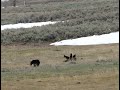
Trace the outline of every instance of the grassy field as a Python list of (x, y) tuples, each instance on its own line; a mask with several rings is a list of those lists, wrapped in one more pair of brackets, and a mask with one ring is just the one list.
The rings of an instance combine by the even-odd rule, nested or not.
[[(35, 5), (35, 3), (32, 3), (28, 6), (19, 5), (19, 7), (13, 7), (9, 6), (3, 9), (2, 7), (1, 12), (1, 24), (17, 23), (30, 22), (38, 22), (45, 21), (62, 20), (83, 19), (82, 21), (94, 21), (99, 20), (112, 22), (117, 21), (117, 20), (119, 16), (119, 0), (95, 0), (97, 1), (92, 0), (86, 1), (88, 0), (71, 0), (61, 1), (57, 0), (56, 2), (43, 3), (39, 2), (42, 0), (38, 0)], [(45, 1), (49, 1), (51, 0), (47, 0)]]
[(23, 4), (19, 4), (18, 7), (14, 7), (10, 6), (1, 9), (1, 23), (2, 25), (6, 24), (23, 23), (27, 23), (49, 21), (65, 21), (64, 23), (60, 23), (52, 25), (39, 27), (28, 28), (22, 29), (22, 28), (15, 30), (17, 29), (6, 30), (1, 32), (1, 44), (5, 44), (22, 43), (26, 44), (27, 43), (38, 43), (49, 42), (53, 42), (66, 39), (70, 39), (83, 37), (95, 35), (107, 34), (113, 32), (119, 31), (119, 0), (64, 0), (66, 1), (60, 0), (32, 0), (28, 1), (28, 0), (26, 1), (31, 2), (31, 4), (27, 6), (23, 6)]
[[(1, 9), (1, 25), (7, 24), (22, 23), (27, 23), (47, 21), (65, 21), (64, 23), (60, 23), (53, 25), (38, 27), (29, 28), (23, 29), (17, 29), (5, 30), (1, 31), (1, 89), (4, 90), (118, 90), (119, 88), (119, 44), (100, 45), (78, 46), (49, 46), (48, 44), (53, 42), (62, 40), (67, 39), (83, 37), (94, 35), (107, 34), (107, 33), (119, 31), (119, 0), (27, 0), (27, 5), (23, 7), (23, 0), (17, 0), (17, 7), (12, 7), (10, 2), (1, 3), (7, 7)], [(65, 60), (64, 55), (69, 55), (70, 53), (77, 54), (77, 60), (75, 65), (73, 62), (64, 62)], [(30, 66), (30, 61), (34, 59), (38, 59), (42, 62), (39, 67), (34, 67)]]
[[(2, 26), (3, 24), (22, 23), (27, 23), (47, 21), (65, 21), (64, 23), (60, 23), (52, 25), (39, 27), (28, 28), (22, 29), (22, 28), (15, 30), (17, 29), (6, 30), (1, 32), (1, 42), (2, 44), (21, 43), (36, 43), (49, 42), (53, 42), (66, 39), (77, 38), (95, 35), (107, 34), (113, 32), (119, 31), (119, 0), (71, 0), (64, 1), (62, 0), (61, 1), (57, 0), (36, 0), (37, 1), (30, 0), (31, 4), (28, 6), (19, 5), (19, 7), (13, 7), (9, 6), (1, 9), (1, 22)], [(44, 2), (42, 4), (41, 1)], [(45, 3), (47, 1), (49, 2), (47, 3)]]
[[(4, 90), (56, 90), (118, 90), (119, 88), (119, 59), (119, 45), (117, 44), (110, 44), (108, 45), (104, 45), (84, 46), (61, 46), (55, 47), (57, 46), (41, 45), (36, 46), (28, 45), (17, 45), (1, 46), (1, 89)], [(63, 62), (65, 59), (63, 54), (68, 55), (72, 53), (77, 55), (77, 59), (76, 64), (73, 64), (69, 62)], [(42, 62), (41, 63), (39, 67), (34, 67), (30, 66), (30, 61), (33, 59), (38, 59)]]

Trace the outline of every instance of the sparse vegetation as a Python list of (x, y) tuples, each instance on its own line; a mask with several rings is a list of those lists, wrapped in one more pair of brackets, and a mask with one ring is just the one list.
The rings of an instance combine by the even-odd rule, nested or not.
[[(101, 89), (105, 90), (111, 88), (111, 90), (118, 90), (119, 64), (119, 45), (117, 44), (110, 44), (112, 45), (107, 45), (87, 46), (61, 46), (57, 47), (58, 51), (57, 50), (56, 52), (56, 47), (50, 46), (45, 46), (47, 45), (41, 46), (22, 45), (20, 46), (2, 46), (1, 55), (1, 78), (2, 82), (1, 87), (2, 85), (2, 90), (6, 90), (10, 89), (15, 90), (16, 87), (21, 90), (29, 88), (30, 90), (34, 89), (31, 86), (31, 85), (36, 89), (42, 90), (46, 90), (56, 88), (56, 90), (60, 90), (61, 88), (64, 90), (68, 89), (69, 88), (74, 88), (75, 90), (79, 90), (79, 88), (86, 90), (86, 89), (89, 90), (90, 87), (94, 90), (101, 90)], [(76, 54), (77, 59), (76, 64), (72, 64), (69, 62), (62, 62), (65, 60), (64, 55), (64, 54), (69, 55), (71, 52)], [(33, 59), (38, 59), (42, 62), (41, 63), (39, 67), (31, 67), (29, 62)], [(79, 86), (79, 85), (75, 83), (80, 82), (80, 87)], [(30, 87), (28, 84), (30, 83)], [(86, 87), (84, 86), (89, 85)], [(4, 85), (8, 84), (7, 85), (7, 86)], [(41, 88), (38, 87), (41, 86)], [(94, 88), (93, 86), (94, 83)], [(110, 85), (109, 87), (107, 86)]]
[(112, 32), (119, 31), (119, 7), (118, 0), (100, 0), (96, 1), (90, 0), (89, 1), (83, 0), (73, 0), (67, 1), (69, 0), (65, 1), (56, 2), (58, 1), (56, 1), (45, 3), (31, 4), (31, 5), (27, 7), (19, 5), (21, 6), (17, 7), (8, 7), (4, 9), (2, 9), (1, 18), (1, 22), (2, 24), (15, 23), (22, 23), (33, 22), (52, 21), (65, 21), (64, 23), (60, 23), (58, 24), (40, 27), (35, 27), (28, 29), (8, 30), (2, 31), (1, 35), (2, 37), (1, 42), (2, 44), (21, 43), (28, 43), (32, 42), (35, 43), (48, 42), (52, 42), (61, 40), (66, 39), (76, 38), (88, 36), (98, 34), (98, 35)]
[(74, 21), (74, 24), (73, 22), (69, 21), (69, 22), (54, 24), (56, 25), (52, 25), (40, 27), (35, 27), (28, 29), (18, 29), (16, 32), (16, 29), (12, 30), (8, 30), (2, 31), (1, 36), (1, 43), (3, 44), (20, 43), (34, 43), (49, 42), (53, 42), (66, 39), (70, 39), (82, 37), (94, 35), (99, 35), (108, 33), (113, 32), (115, 32), (119, 30), (119, 26), (114, 27), (115, 25), (116, 24), (112, 25), (114, 24), (105, 23), (103, 22), (99, 23), (95, 21), (95, 22), (84, 23), (79, 25), (75, 24), (75, 23), (79, 23), (79, 21)]

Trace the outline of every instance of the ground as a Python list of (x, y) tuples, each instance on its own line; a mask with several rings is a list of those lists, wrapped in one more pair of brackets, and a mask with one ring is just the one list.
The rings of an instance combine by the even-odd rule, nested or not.
[[(4, 90), (118, 90), (119, 88), (119, 67), (119, 45), (117, 44), (111, 44), (107, 45), (99, 45), (79, 46), (58, 46), (40, 45), (36, 46), (30, 45), (17, 45), (1, 46), (1, 89)], [(76, 64), (72, 64), (69, 62), (63, 62), (65, 59), (63, 54), (68, 55), (71, 53), (76, 54), (77, 58)], [(30, 66), (30, 61), (33, 59), (38, 59), (42, 62), (41, 63), (39, 67), (34, 67)]]

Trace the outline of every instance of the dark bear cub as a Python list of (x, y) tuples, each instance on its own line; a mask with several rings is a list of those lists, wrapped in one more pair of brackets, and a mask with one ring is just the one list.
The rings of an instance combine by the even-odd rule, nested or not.
[(40, 62), (40, 61), (36, 59), (37, 60), (32, 60), (30, 63), (30, 65), (34, 65), (34, 67), (39, 66)]

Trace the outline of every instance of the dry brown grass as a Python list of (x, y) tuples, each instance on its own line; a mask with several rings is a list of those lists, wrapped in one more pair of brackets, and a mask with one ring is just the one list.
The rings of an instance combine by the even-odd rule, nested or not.
[[(80, 63), (88, 63), (95, 62), (97, 60), (113, 60), (118, 59), (119, 55), (119, 48), (118, 44), (113, 44), (109, 45), (104, 45), (88, 46), (57, 46), (59, 47), (51, 46), (19, 46), (1, 46), (1, 49), (2, 67), (6, 67), (10, 65), (14, 67), (21, 67), (21, 65), (24, 66), (29, 66), (29, 62), (33, 59), (39, 59), (41, 62), (41, 64), (49, 64), (53, 65), (60, 64), (64, 64), (64, 62), (62, 62), (66, 59), (62, 57), (65, 55), (63, 54), (68, 55), (71, 53), (76, 54), (77, 56), (77, 62)], [(19, 64), (16, 63), (20, 62), (19, 63)], [(84, 59), (81, 59), (82, 58)]]
[(93, 73), (94, 74), (75, 76), (67, 76), (53, 77), (45, 78), (29, 79), (22, 80), (10, 81), (2, 81), (2, 90), (118, 90), (119, 86), (118, 85), (118, 71), (116, 70), (114, 71), (108, 71), (103, 73), (99, 72)]
[[(118, 90), (119, 85), (118, 80), (119, 77), (118, 64), (114, 65), (114, 62), (118, 62), (119, 58), (119, 45), (117, 44), (108, 44), (110, 45), (106, 45), (86, 46), (57, 46), (59, 47), (43, 45), (45, 46), (30, 46), (32, 45), (22, 46), (17, 45), (15, 46), (1, 46), (1, 66), (3, 70), (3, 68), (6, 70), (10, 70), (8, 74), (5, 71), (1, 73), (3, 74), (1, 84), (2, 88), (0, 89), (5, 90)], [(74, 67), (74, 68), (70, 66), (69, 68), (70, 70), (69, 71), (74, 73), (69, 73), (65, 71), (57, 72), (60, 73), (64, 73), (59, 75), (55, 74), (54, 73), (54, 69), (52, 73), (46, 70), (44, 73), (53, 74), (47, 77), (41, 77), (41, 72), (39, 72), (44, 65), (59, 66), (64, 68), (59, 68), (60, 70), (64, 69), (65, 70), (66, 66), (70, 64), (63, 62), (65, 60), (63, 56), (64, 54), (68, 56), (71, 52), (77, 55), (77, 61), (76, 61), (78, 65), (83, 65), (82, 69), (78, 66)], [(41, 61), (41, 66), (35, 69), (37, 70), (33, 69), (36, 71), (31, 74), (32, 69), (31, 72), (27, 71), (30, 67), (31, 68), (29, 64), (31, 59), (40, 59)], [(102, 60), (107, 62), (103, 62), (104, 64), (98, 67), (93, 65), (98, 61)], [(28, 73), (26, 74), (20, 74), (20, 75), (17, 73), (21, 70), (23, 70)], [(84, 64), (88, 65), (92, 65), (95, 67), (91, 67), (95, 70), (92, 71), (90, 66), (86, 67)], [(33, 76), (33, 78), (29, 77), (29, 75), (34, 75)], [(81, 72), (80, 73), (78, 68), (77, 70), (77, 67), (80, 68)], [(14, 71), (17, 68), (18, 71)], [(22, 79), (19, 77), (21, 75)], [(28, 68), (28, 69), (24, 69), (24, 68)], [(74, 66), (77, 64), (73, 65)], [(44, 72), (44, 67), (43, 70)], [(85, 73), (88, 72), (87, 74)], [(68, 74), (63, 74), (66, 73)]]

